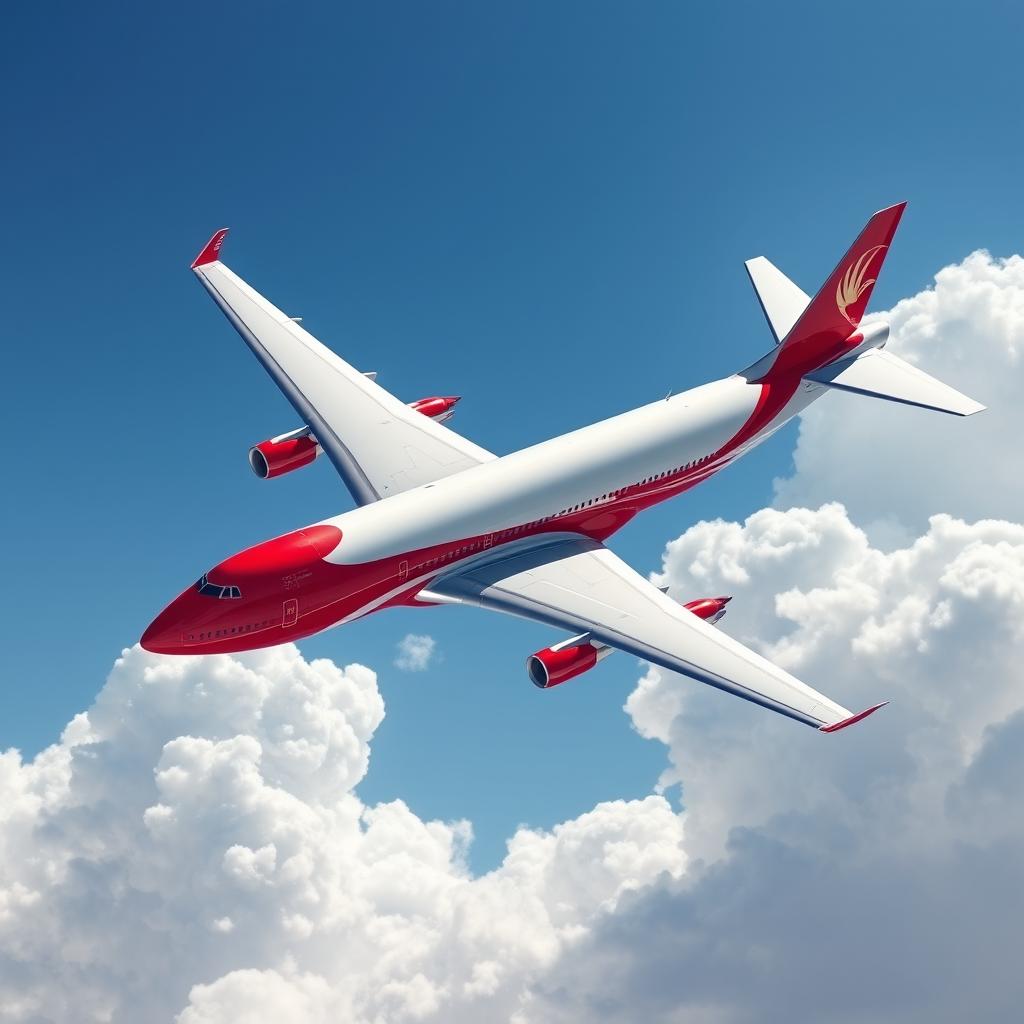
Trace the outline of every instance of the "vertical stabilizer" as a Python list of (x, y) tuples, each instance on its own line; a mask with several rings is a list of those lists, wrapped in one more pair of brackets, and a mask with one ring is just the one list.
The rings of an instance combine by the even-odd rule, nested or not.
[(823, 286), (805, 308), (782, 341), (774, 356), (772, 373), (807, 373), (847, 354), (858, 342), (853, 340), (906, 204), (901, 203), (875, 213)]

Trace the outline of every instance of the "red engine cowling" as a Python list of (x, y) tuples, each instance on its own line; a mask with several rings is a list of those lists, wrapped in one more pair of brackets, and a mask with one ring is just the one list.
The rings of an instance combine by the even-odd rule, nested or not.
[[(323, 452), (307, 426), (265, 441), (251, 448), (248, 455), (250, 466), (260, 479), (268, 479), (280, 476), (311, 463)], [(454, 413), (454, 407), (460, 400), (460, 396), (436, 396), (420, 399), (409, 404), (410, 408), (438, 422), (446, 422)]]
[(577, 676), (592, 668), (604, 657), (612, 651), (611, 647), (577, 637), (537, 652), (527, 659), (527, 671), (534, 684), (540, 688), (551, 688)]
[[(601, 660), (612, 652), (613, 648), (592, 638), (589, 633), (585, 633), (535, 653), (527, 659), (527, 670), (531, 680), (537, 687), (546, 689), (558, 685), (591, 669)], [(713, 625), (723, 617), (731, 597), (725, 596), (695, 600), (683, 605), (686, 609)]]
[(316, 440), (310, 433), (308, 428), (301, 429), (260, 443), (251, 448), (248, 456), (250, 465), (256, 475), (262, 479), (268, 479), (280, 476), (311, 463), (323, 452)]
[(717, 623), (725, 614), (727, 604), (732, 600), (731, 596), (699, 599), (683, 604), (686, 609), (713, 625)]
[(430, 397), (421, 399), (408, 404), (411, 408), (430, 418), (442, 423), (454, 415), (454, 407), (460, 400), (460, 396), (448, 396), (446, 397)]

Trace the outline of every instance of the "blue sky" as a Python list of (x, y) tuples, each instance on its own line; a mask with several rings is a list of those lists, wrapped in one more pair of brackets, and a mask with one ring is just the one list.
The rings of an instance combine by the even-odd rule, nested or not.
[[(225, 261), (339, 352), (407, 400), (438, 392), (464, 395), (454, 427), (502, 453), (742, 367), (771, 344), (740, 264), (763, 253), (813, 291), (871, 211), (904, 198), (911, 203), (873, 301), (877, 309), (922, 288), (937, 269), (982, 245), (1001, 255), (1020, 249), (1019, 13), (1012, 4), (792, 5), (693, 9), (672, 3), (285, 5), (223, 3), (174, 12), (141, 5), (13, 9), (6, 14), (2, 69), (4, 222), (6, 496), (0, 744), (36, 751), (94, 697), (114, 658), (184, 584), (231, 551), (349, 507), (349, 498), (326, 464), (269, 484), (256, 481), (244, 459), (249, 444), (295, 426), (294, 415), (190, 276), (187, 265), (215, 227), (231, 226)], [(664, 764), (663, 751), (632, 733), (620, 706), (637, 679), (636, 663), (619, 655), (576, 684), (542, 695), (525, 678), (524, 657), (554, 637), (538, 626), (459, 609), (387, 613), (302, 644), (303, 653), (377, 668), (388, 709), (360, 795), (369, 802), (401, 795), (421, 817), (471, 818), (478, 836), (473, 864), (493, 865), (517, 822), (551, 826), (609, 798), (647, 793)], [(790, 466), (792, 431), (694, 494), (647, 514), (616, 538), (612, 546), (641, 570), (657, 569), (664, 543), (700, 518), (741, 517), (771, 500), (771, 480)], [(420, 675), (392, 669), (395, 643), (410, 630), (437, 638), (439, 663)]]

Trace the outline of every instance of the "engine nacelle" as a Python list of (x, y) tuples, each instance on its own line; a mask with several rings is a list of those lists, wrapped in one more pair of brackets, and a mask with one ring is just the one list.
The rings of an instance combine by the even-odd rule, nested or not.
[(454, 407), (460, 400), (460, 396), (452, 396), (440, 397), (433, 397), (423, 398), (409, 404), (409, 407), (438, 422), (444, 422), (454, 416)]
[(732, 600), (731, 596), (699, 599), (684, 604), (685, 608), (712, 625), (716, 624), (726, 613), (726, 605)]
[[(591, 669), (601, 660), (613, 652), (613, 648), (593, 638), (590, 633), (584, 633), (537, 652), (527, 659), (527, 669), (530, 679), (537, 687), (545, 689), (558, 685)], [(729, 596), (699, 599), (686, 603), (683, 607), (698, 617), (714, 625), (725, 615), (727, 604), (733, 599)]]
[[(248, 458), (251, 467), (259, 478), (268, 479), (280, 476), (312, 463), (323, 451), (307, 425), (290, 432), (260, 443), (249, 450)], [(440, 423), (444, 422), (454, 416), (454, 407), (460, 400), (460, 396), (435, 396), (421, 399), (408, 404), (410, 408)], [(372, 379), (376, 377), (375, 373), (365, 374)]]
[(592, 668), (612, 651), (611, 647), (589, 638), (589, 634), (582, 634), (535, 653), (527, 659), (527, 671), (534, 684), (540, 688), (551, 688), (577, 676)]
[(264, 441), (250, 449), (248, 455), (249, 463), (254, 473), (263, 480), (280, 476), (312, 463), (323, 451), (308, 427), (302, 427), (283, 435)]

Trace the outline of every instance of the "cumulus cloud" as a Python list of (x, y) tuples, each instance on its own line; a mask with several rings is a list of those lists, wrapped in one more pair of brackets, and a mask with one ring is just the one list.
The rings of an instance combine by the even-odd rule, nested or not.
[(472, 877), (464, 860), (472, 832), (467, 822), (422, 821), (401, 801), (366, 807), (352, 791), (367, 770), (370, 741), (385, 712), (373, 671), (304, 659), (293, 646), (233, 657), (163, 659), (135, 648), (122, 654), (93, 707), (70, 723), (59, 742), (26, 762), (13, 749), (0, 756), (0, 1020), (34, 1022), (177, 1020), (182, 1024), (220, 1024), (277, 1020), (374, 1022), (509, 1019), (528, 1001), (531, 983), (628, 893), (683, 869), (681, 820), (662, 797), (609, 802), (546, 833), (523, 828), (512, 837), (503, 865), (483, 877)]
[[(168, 659), (126, 650), (90, 710), (73, 719), (58, 742), (27, 762), (14, 750), (0, 755), (0, 1020), (26, 1022), (177, 1020), (179, 1024), (262, 1024), (267, 1020), (548, 1024), (647, 1020), (661, 1024), (755, 1024), (812, 1019), (823, 1024), (926, 1024), (1015, 1020), (1021, 1000), (1018, 894), (1024, 889), (1024, 822), (1018, 784), (1024, 765), (1024, 496), (1015, 475), (1024, 260), (975, 254), (890, 312), (893, 349), (993, 407), (968, 422), (845, 396), (829, 396), (803, 417), (793, 477), (777, 483), (778, 504), (739, 523), (700, 522), (667, 546), (659, 582), (683, 600), (719, 591), (735, 595), (724, 628), (853, 709), (890, 697), (892, 705), (857, 728), (829, 737), (687, 680), (651, 668), (626, 703), (634, 728), (667, 750), (661, 790), (680, 788), (684, 812), (678, 815), (662, 794), (608, 802), (549, 831), (519, 829), (498, 869), (475, 878), (466, 867), (470, 823), (424, 821), (401, 801), (367, 807), (355, 796), (384, 707), (371, 669), (304, 660), (294, 646), (234, 657)], [(410, 634), (398, 649), (408, 668), (426, 667), (434, 641)]]
[(925, 531), (905, 547), (887, 553), (874, 547), (837, 503), (814, 510), (762, 510), (743, 523), (699, 523), (669, 545), (659, 581), (680, 598), (711, 592), (734, 592), (726, 627), (800, 676), (856, 709), (886, 697), (894, 703), (859, 727), (828, 737), (653, 668), (628, 700), (627, 709), (640, 733), (666, 743), (671, 763), (662, 782), (682, 785), (687, 851), (694, 864), (685, 876), (637, 894), (561, 960), (557, 975), (538, 979), (531, 1021), (552, 1023), (573, 1021), (770, 1022), (788, 1019), (843, 1022), (1006, 1021), (1024, 996), (1015, 950), (1024, 872), (1024, 821), (1019, 786), (1024, 736), (1024, 526), (1003, 521), (966, 522), (943, 514), (932, 517)]
[(799, 504), (815, 507), (829, 500), (842, 500), (855, 521), (869, 528), (873, 536), (906, 540), (920, 532), (930, 514), (939, 510), (968, 519), (997, 518), (1024, 521), (1024, 490), (1019, 481), (1019, 440), (1024, 424), (1024, 257), (997, 259), (982, 251), (936, 273), (934, 286), (900, 302), (890, 311), (877, 315), (893, 325), (887, 348), (988, 406), (987, 410), (967, 420), (852, 395), (830, 394), (815, 404), (802, 416), (793, 476), (776, 482), (776, 506), (784, 508)]
[(658, 581), (682, 600), (718, 591), (736, 595), (723, 628), (856, 710), (887, 697), (893, 703), (862, 726), (825, 737), (657, 669), (647, 671), (626, 704), (638, 732), (665, 745), (670, 759), (660, 784), (681, 787), (690, 868), (685, 875), (635, 894), (562, 958), (557, 974), (537, 980), (532, 1007), (534, 1024), (587, 1021), (740, 1024), (810, 1019), (827, 1024), (914, 1024), (1015, 1019), (1024, 993), (1016, 953), (1024, 870), (1024, 812), (1019, 785), (1024, 747), (1024, 492), (1017, 479), (1024, 331), (1024, 259), (997, 260), (982, 251), (936, 274), (935, 285), (890, 310), (891, 349), (991, 407), (967, 421), (851, 396), (828, 396), (802, 417), (793, 475), (776, 483), (776, 508), (759, 511), (742, 523), (700, 522), (667, 546)]
[(414, 672), (427, 670), (435, 654), (436, 643), (433, 637), (426, 635), (409, 633), (397, 644), (397, 652), (394, 662), (395, 666), (404, 671)]

